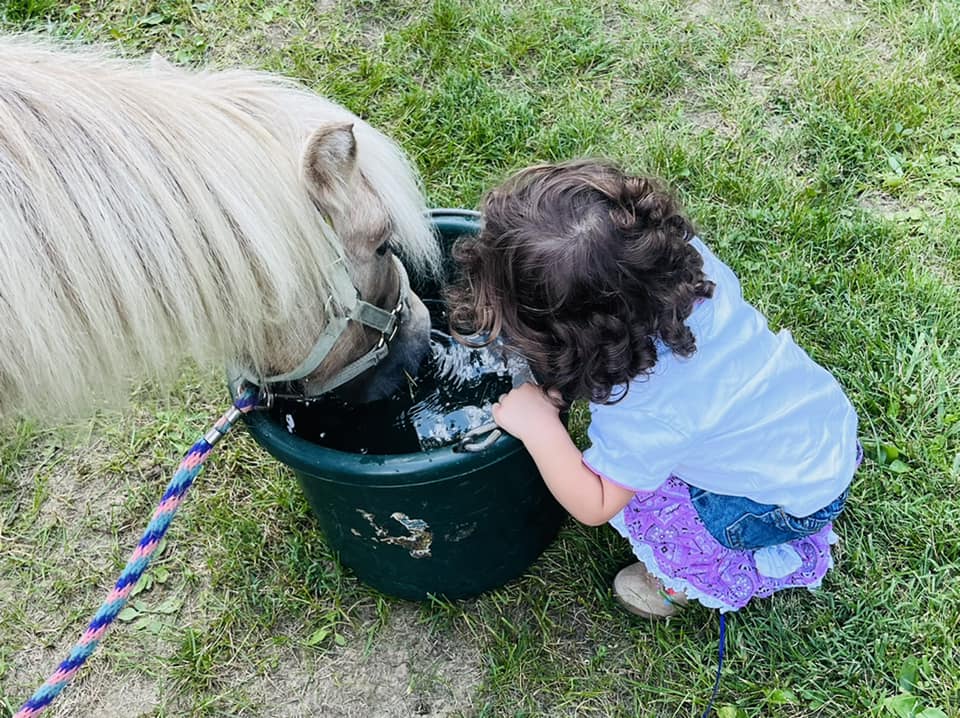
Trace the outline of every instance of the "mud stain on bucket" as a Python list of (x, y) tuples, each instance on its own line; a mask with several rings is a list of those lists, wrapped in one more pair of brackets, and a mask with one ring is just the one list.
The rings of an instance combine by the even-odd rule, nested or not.
[[(402, 536), (393, 536), (389, 534), (388, 530), (377, 524), (375, 515), (362, 509), (355, 509), (370, 525), (374, 530), (373, 540), (382, 543), (400, 546), (408, 550), (410, 556), (417, 559), (431, 557), (431, 548), (433, 540), (433, 535), (428, 523), (422, 519), (412, 518), (401, 512), (395, 512), (391, 514), (391, 518), (401, 524), (410, 534)], [(351, 530), (355, 535), (359, 535), (357, 531)]]

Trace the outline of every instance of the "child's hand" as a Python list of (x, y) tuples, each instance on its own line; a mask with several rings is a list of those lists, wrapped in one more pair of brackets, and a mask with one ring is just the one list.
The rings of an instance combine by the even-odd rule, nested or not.
[(554, 428), (559, 421), (559, 409), (552, 399), (537, 385), (526, 383), (500, 397), (500, 401), (492, 405), (493, 418), (500, 427), (517, 438), (524, 442), (549, 428)]

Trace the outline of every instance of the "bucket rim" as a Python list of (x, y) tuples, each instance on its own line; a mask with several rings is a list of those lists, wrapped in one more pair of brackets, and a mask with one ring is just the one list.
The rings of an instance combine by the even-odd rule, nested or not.
[(330, 480), (350, 478), (348, 483), (369, 485), (371, 479), (384, 480), (405, 485), (431, 483), (449, 477), (445, 476), (434, 479), (425, 479), (425, 475), (448, 474), (452, 471), (458, 476), (480, 470), (523, 449), (522, 442), (505, 433), (489, 448), (473, 453), (454, 450), (453, 445), (401, 454), (364, 454), (341, 451), (310, 442), (289, 432), (265, 412), (255, 411), (244, 416), (245, 425), (258, 444), (283, 463), (298, 471)]

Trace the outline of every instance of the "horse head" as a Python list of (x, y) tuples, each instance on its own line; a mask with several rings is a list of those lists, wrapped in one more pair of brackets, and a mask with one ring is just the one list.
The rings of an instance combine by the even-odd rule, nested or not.
[[(352, 400), (362, 402), (386, 397), (395, 391), (407, 376), (414, 376), (429, 347), (430, 315), (425, 305), (410, 288), (409, 275), (398, 254), (403, 246), (424, 248), (422, 225), (408, 221), (406, 228), (391, 215), (389, 203), (384, 200), (358, 164), (354, 122), (326, 124), (316, 129), (307, 141), (302, 158), (302, 176), (306, 190), (327, 224), (331, 227), (343, 245), (346, 271), (357, 300), (330, 319), (311, 351), (295, 370), (264, 379), (269, 383), (299, 381), (306, 397), (332, 391)], [(403, 228), (414, 236), (402, 236)]]

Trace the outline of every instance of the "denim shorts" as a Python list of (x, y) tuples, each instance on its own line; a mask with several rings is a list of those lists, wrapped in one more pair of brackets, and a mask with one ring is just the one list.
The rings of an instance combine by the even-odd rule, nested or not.
[(744, 497), (721, 495), (690, 486), (690, 500), (709, 533), (726, 547), (738, 550), (752, 550), (783, 543), (817, 533), (840, 515), (846, 502), (849, 488), (827, 506), (805, 517), (800, 518), (790, 515), (778, 506), (758, 503)]
[[(690, 486), (690, 500), (707, 530), (722, 545), (735, 550), (753, 550), (783, 543), (815, 534), (837, 518), (843, 512), (849, 493), (849, 487), (825, 507), (805, 517), (795, 517), (778, 506), (758, 503), (744, 497), (721, 495)], [(857, 441), (856, 469), (859, 468), (864, 456), (862, 444)]]

